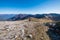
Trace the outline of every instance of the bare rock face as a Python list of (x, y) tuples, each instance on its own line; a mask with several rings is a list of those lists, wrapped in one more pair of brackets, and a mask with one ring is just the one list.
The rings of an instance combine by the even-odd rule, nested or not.
[[(41, 36), (44, 35), (43, 32), (45, 32), (45, 31), (43, 31), (43, 27), (42, 26), (40, 26), (40, 23), (37, 22), (28, 22), (28, 21), (2, 21), (0, 22), (0, 40), (46, 40), (43, 37), (45, 36)], [(46, 35), (46, 34), (45, 34)], [(46, 37), (46, 36), (45, 37)]]

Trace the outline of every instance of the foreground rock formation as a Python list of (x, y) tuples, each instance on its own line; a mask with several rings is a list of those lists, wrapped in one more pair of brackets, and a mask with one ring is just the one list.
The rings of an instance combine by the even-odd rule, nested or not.
[(39, 22), (35, 22), (31, 21), (30, 22), (25, 20), (21, 21), (0, 21), (0, 40), (50, 40), (49, 36), (46, 34), (46, 32), (48, 29), (49, 28), (43, 25)]

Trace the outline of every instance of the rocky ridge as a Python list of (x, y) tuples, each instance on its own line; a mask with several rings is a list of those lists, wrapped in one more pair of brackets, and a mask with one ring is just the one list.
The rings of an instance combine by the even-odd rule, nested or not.
[(28, 20), (23, 20), (21, 21), (0, 21), (0, 40), (50, 40), (47, 34), (46, 35), (46, 31), (49, 29), (47, 27), (43, 25), (39, 22), (27, 21)]

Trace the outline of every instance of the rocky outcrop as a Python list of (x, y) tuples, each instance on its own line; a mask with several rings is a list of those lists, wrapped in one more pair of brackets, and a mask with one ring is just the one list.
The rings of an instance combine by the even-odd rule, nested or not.
[(1, 21), (0, 24), (0, 40), (49, 40), (49, 38), (46, 33), (46, 32), (48, 28), (44, 27), (40, 22), (26, 21), (27, 20), (23, 21), (25, 20), (21, 21)]

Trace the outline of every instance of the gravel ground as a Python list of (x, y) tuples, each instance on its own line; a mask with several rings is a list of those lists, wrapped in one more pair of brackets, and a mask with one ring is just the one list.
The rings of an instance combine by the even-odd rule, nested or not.
[(48, 29), (48, 28), (44, 26), (37, 22), (33, 22), (23, 21), (0, 21), (0, 40), (50, 40), (48, 34), (47, 36), (46, 32)]

